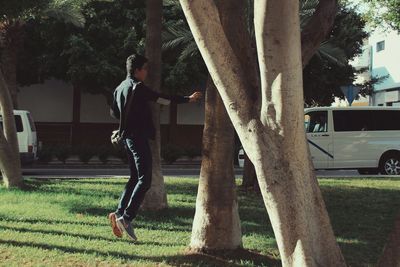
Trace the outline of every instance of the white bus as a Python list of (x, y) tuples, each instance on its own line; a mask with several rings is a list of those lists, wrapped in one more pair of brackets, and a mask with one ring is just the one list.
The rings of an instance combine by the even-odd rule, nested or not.
[(400, 175), (400, 108), (386, 107), (346, 107), (342, 108), (332, 107), (317, 107), (305, 109), (305, 126), (312, 159), (315, 169), (357, 169), (360, 174), (375, 174)]
[[(33, 120), (31, 115), (30, 115), (29, 111), (23, 110), (14, 110), (14, 115), (17, 133), (19, 149), (21, 159), (21, 163), (24, 165), (32, 163), (33, 161), (37, 159), (37, 152), (38, 148), (36, 128)], [(0, 116), (0, 124), (2, 130), (3, 128), (3, 122), (1, 114)]]

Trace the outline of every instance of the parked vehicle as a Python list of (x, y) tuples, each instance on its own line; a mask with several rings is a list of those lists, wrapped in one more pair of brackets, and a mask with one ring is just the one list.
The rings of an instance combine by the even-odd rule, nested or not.
[(238, 153), (238, 159), (239, 167), (243, 168), (244, 166), (244, 162), (245, 158), (244, 154), (244, 150), (245, 149), (241, 148)]
[(312, 159), (315, 169), (357, 169), (360, 174), (375, 174), (379, 173), (390, 175), (400, 175), (400, 108), (388, 107), (347, 107), (343, 108), (329, 107), (318, 107), (316, 108), (310, 108), (305, 110), (305, 123), (308, 141)]
[[(29, 111), (23, 110), (14, 110), (14, 115), (17, 133), (19, 149), (21, 159), (21, 163), (24, 165), (32, 163), (33, 161), (37, 159), (37, 152), (38, 148), (37, 135), (36, 128), (32, 117)], [(0, 126), (3, 127), (3, 120), (0, 114)]]
[[(311, 156), (315, 169), (357, 169), (360, 174), (371, 174), (400, 175), (400, 108), (390, 107), (346, 107), (342, 108), (334, 107), (317, 107), (305, 109), (305, 126), (307, 138), (309, 145)], [(243, 148), (238, 155), (240, 168), (244, 166)]]

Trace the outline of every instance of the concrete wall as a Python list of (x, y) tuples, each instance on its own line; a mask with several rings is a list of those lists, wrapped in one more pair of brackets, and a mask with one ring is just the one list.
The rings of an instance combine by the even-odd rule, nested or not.
[(86, 93), (82, 93), (81, 95), (80, 122), (87, 123), (116, 123), (117, 120), (110, 116), (110, 108), (108, 104), (105, 96), (101, 95), (97, 95)]
[(19, 109), (28, 110), (30, 111), (35, 121), (42, 122), (72, 122), (73, 98), (73, 93), (72, 86), (64, 82), (56, 80), (50, 80), (43, 84), (38, 84), (26, 87), (21, 87), (18, 95)]
[[(73, 106), (73, 89), (70, 84), (56, 80), (49, 80), (42, 84), (37, 84), (25, 87), (21, 87), (18, 95), (19, 109), (29, 110), (34, 118), (36, 122), (68, 123), (72, 122)], [(106, 99), (103, 95), (96, 95), (82, 92), (81, 96), (80, 121), (83, 123), (118, 123), (115, 119), (110, 116), (109, 108)], [(203, 125), (204, 121), (204, 103), (202, 104), (186, 104), (178, 105), (178, 116), (177, 123), (185, 125)], [(160, 106), (160, 118), (161, 124), (169, 124), (170, 106)]]
[[(118, 121), (111, 117), (109, 112), (110, 108), (104, 96), (85, 93), (81, 93), (80, 123), (76, 125), (72, 123), (73, 119), (73, 89), (70, 84), (56, 80), (49, 80), (42, 84), (38, 84), (21, 88), (18, 96), (19, 104), (19, 109), (28, 110), (30, 111), (36, 123), (38, 134), (38, 139), (45, 144), (69, 144), (74, 146), (83, 144), (100, 145), (109, 144), (110, 133), (117, 128)], [(184, 147), (194, 147), (201, 148), (201, 144), (204, 119), (204, 103), (199, 103), (195, 104), (182, 104), (177, 106), (177, 126), (169, 126), (170, 118), (170, 106), (160, 106), (161, 136), (163, 144), (172, 143)]]
[(178, 105), (177, 112), (177, 124), (180, 125), (203, 125), (204, 123), (205, 109), (204, 102), (199, 102), (201, 103), (192, 103), (182, 104)]

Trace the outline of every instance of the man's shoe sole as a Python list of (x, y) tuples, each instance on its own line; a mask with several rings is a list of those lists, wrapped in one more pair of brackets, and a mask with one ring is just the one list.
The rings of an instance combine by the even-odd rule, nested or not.
[(110, 213), (108, 216), (108, 218), (110, 222), (112, 228), (113, 234), (119, 238), (120, 238), (124, 235), (123, 234), (120, 228), (118, 227), (117, 222), (116, 214), (114, 213)]
[(117, 222), (116, 222), (119, 228), (122, 229), (123, 229), (124, 233), (125, 231), (126, 233), (129, 238), (130, 239), (135, 242), (136, 240), (137, 242), (137, 237), (134, 238), (128, 234), (126, 230), (124, 225), (123, 224), (119, 219)]

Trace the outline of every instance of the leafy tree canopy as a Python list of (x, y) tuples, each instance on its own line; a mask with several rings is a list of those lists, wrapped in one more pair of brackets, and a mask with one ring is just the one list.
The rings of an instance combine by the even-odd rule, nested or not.
[(400, 32), (400, 0), (363, 0), (362, 2), (366, 5), (367, 11), (365, 15), (367, 20), (371, 23), (372, 26), (376, 27), (385, 24), (392, 28), (392, 29), (396, 30)]
[[(145, 1), (128, 0), (116, 0), (112, 2), (104, 1), (91, 1), (85, 4), (82, 9), (85, 25), (81, 28), (65, 23), (59, 19), (30, 19), (26, 26), (26, 34), (29, 41), (25, 43), (24, 49), (19, 58), (19, 63), (18, 80), (21, 85), (26, 85), (41, 82), (51, 77), (68, 81), (87, 92), (104, 95), (110, 97), (111, 93), (120, 82), (126, 76), (125, 61), (128, 55), (136, 52), (144, 54), (146, 29), (145, 20)], [(206, 71), (200, 55), (185, 61), (179, 59), (176, 54), (169, 51), (163, 54), (163, 89), (171, 93), (185, 93), (187, 89), (199, 84), (204, 80)], [(182, 10), (166, 5), (164, 9), (164, 22), (184, 18)]]

